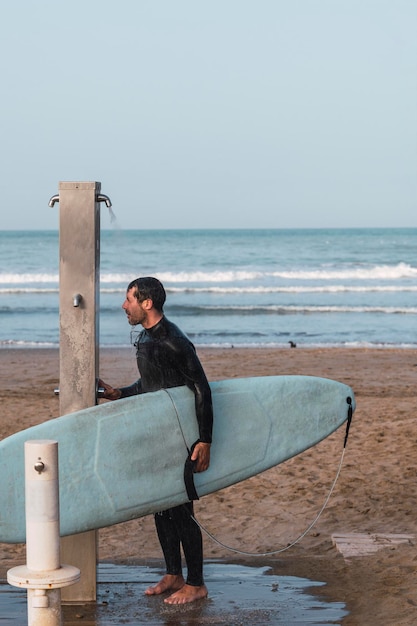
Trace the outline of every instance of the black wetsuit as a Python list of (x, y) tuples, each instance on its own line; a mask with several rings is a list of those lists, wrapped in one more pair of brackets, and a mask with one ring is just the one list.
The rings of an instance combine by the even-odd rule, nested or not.
[[(135, 343), (138, 369), (140, 374), (140, 379), (131, 385), (121, 389), (123, 397), (179, 386), (186, 385), (194, 392), (196, 413), (199, 429), (199, 441), (211, 443), (213, 417), (210, 387), (193, 345), (177, 326), (164, 317), (154, 327), (142, 330)], [(188, 570), (186, 583), (200, 587), (203, 583), (203, 555), (201, 531), (191, 517), (193, 510), (192, 502), (162, 512), (155, 515), (156, 528), (164, 555), (168, 574), (178, 575), (182, 573), (180, 546), (182, 544)], [(161, 447), (163, 445), (162, 437), (170, 434), (161, 433)]]

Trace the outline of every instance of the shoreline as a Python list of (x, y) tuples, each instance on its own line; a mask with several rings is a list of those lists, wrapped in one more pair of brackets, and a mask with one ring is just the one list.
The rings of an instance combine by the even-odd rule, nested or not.
[[(406, 544), (392, 544), (370, 555), (345, 559), (333, 544), (331, 535), (341, 533), (408, 533), (417, 538), (417, 400), (416, 396), (417, 348), (305, 348), (299, 348), (196, 348), (209, 380), (250, 376), (302, 374), (330, 378), (349, 384), (355, 392), (357, 408), (354, 414), (342, 470), (332, 496), (316, 524), (299, 543), (281, 554), (268, 557), (244, 557), (230, 552), (204, 537), (205, 558), (271, 566), (276, 574), (299, 576), (327, 583), (314, 593), (346, 604), (349, 615), (342, 620), (343, 626), (405, 626), (416, 622), (417, 551), (414, 540)], [(336, 474), (342, 451), (345, 431), (344, 426), (318, 445), (286, 462), (246, 481), (205, 497), (196, 503), (196, 516), (200, 523), (224, 544), (255, 553), (263, 553), (286, 545), (308, 528), (323, 504)], [(59, 385), (59, 352), (57, 348), (0, 348), (1, 397), (0, 438), (59, 415), (59, 402), (52, 390)], [(99, 530), (99, 561), (140, 564), (161, 557), (151, 516)], [(129, 384), (137, 378), (134, 348), (102, 348), (100, 352), (100, 376), (107, 382), (117, 385)], [(8, 569), (24, 561), (24, 546), (0, 544), (1, 579)]]
[[(367, 350), (371, 349), (380, 350), (417, 350), (417, 343), (388, 344), (384, 343), (344, 344), (308, 344), (298, 343), (295, 347), (301, 350), (343, 349), (348, 350)], [(234, 349), (239, 350), (287, 350), (289, 342), (277, 344), (200, 344), (196, 343), (194, 344), (197, 351), (219, 350), (229, 350)], [(59, 344), (26, 344), (22, 344), (18, 342), (0, 342), (0, 350), (59, 350)], [(119, 350), (127, 350), (133, 347), (129, 344), (117, 345), (108, 344), (100, 345), (100, 351)]]

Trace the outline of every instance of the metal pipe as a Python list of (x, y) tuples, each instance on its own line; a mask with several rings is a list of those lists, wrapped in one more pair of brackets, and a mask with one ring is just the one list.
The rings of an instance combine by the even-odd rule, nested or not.
[[(99, 202), (105, 202), (107, 208), (111, 208), (112, 204), (110, 199), (107, 195), (103, 194), (98, 194), (96, 198), (98, 203)], [(50, 199), (48, 203), (48, 206), (52, 208), (56, 202), (59, 202), (59, 194), (54, 194)]]
[(59, 194), (54, 194), (50, 199), (48, 203), (48, 206), (52, 208), (56, 202), (59, 202)]
[[(102, 398), (104, 398), (105, 390), (103, 387), (97, 387), (96, 392), (96, 397), (97, 399)], [(59, 388), (55, 388), (54, 390), (54, 394), (55, 396), (59, 396), (60, 395), (60, 391)]]
[(73, 306), (75, 307), (79, 307), (83, 299), (81, 294), (77, 293), (78, 294), (74, 294), (73, 299)]
[(103, 194), (98, 194), (96, 199), (97, 199), (98, 202), (102, 202), (104, 201), (108, 209), (109, 208), (113, 205), (112, 204), (110, 199), (107, 195)]

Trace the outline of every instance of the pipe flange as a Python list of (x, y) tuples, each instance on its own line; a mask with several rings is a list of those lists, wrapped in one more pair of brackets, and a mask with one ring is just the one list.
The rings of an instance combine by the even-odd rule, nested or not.
[(80, 581), (80, 570), (74, 566), (68, 565), (62, 565), (59, 569), (47, 571), (37, 571), (31, 570), (25, 565), (21, 565), (8, 570), (7, 575), (8, 583), (12, 586), (29, 589), (54, 589), (66, 587)]

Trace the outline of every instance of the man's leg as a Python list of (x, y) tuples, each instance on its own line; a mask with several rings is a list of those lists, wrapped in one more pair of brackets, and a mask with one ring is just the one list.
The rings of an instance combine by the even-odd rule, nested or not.
[(145, 592), (146, 595), (158, 595), (167, 591), (175, 591), (181, 589), (185, 583), (182, 573), (180, 543), (180, 539), (177, 532), (176, 526), (172, 518), (171, 510), (168, 510), (154, 515), (156, 529), (166, 564), (166, 573), (160, 581), (154, 586), (149, 587)]
[(207, 597), (208, 592), (203, 579), (203, 543), (200, 529), (191, 517), (193, 514), (193, 504), (191, 502), (172, 509), (172, 517), (182, 544), (187, 565), (187, 579), (185, 585), (164, 601), (170, 604), (183, 604), (191, 602)]

